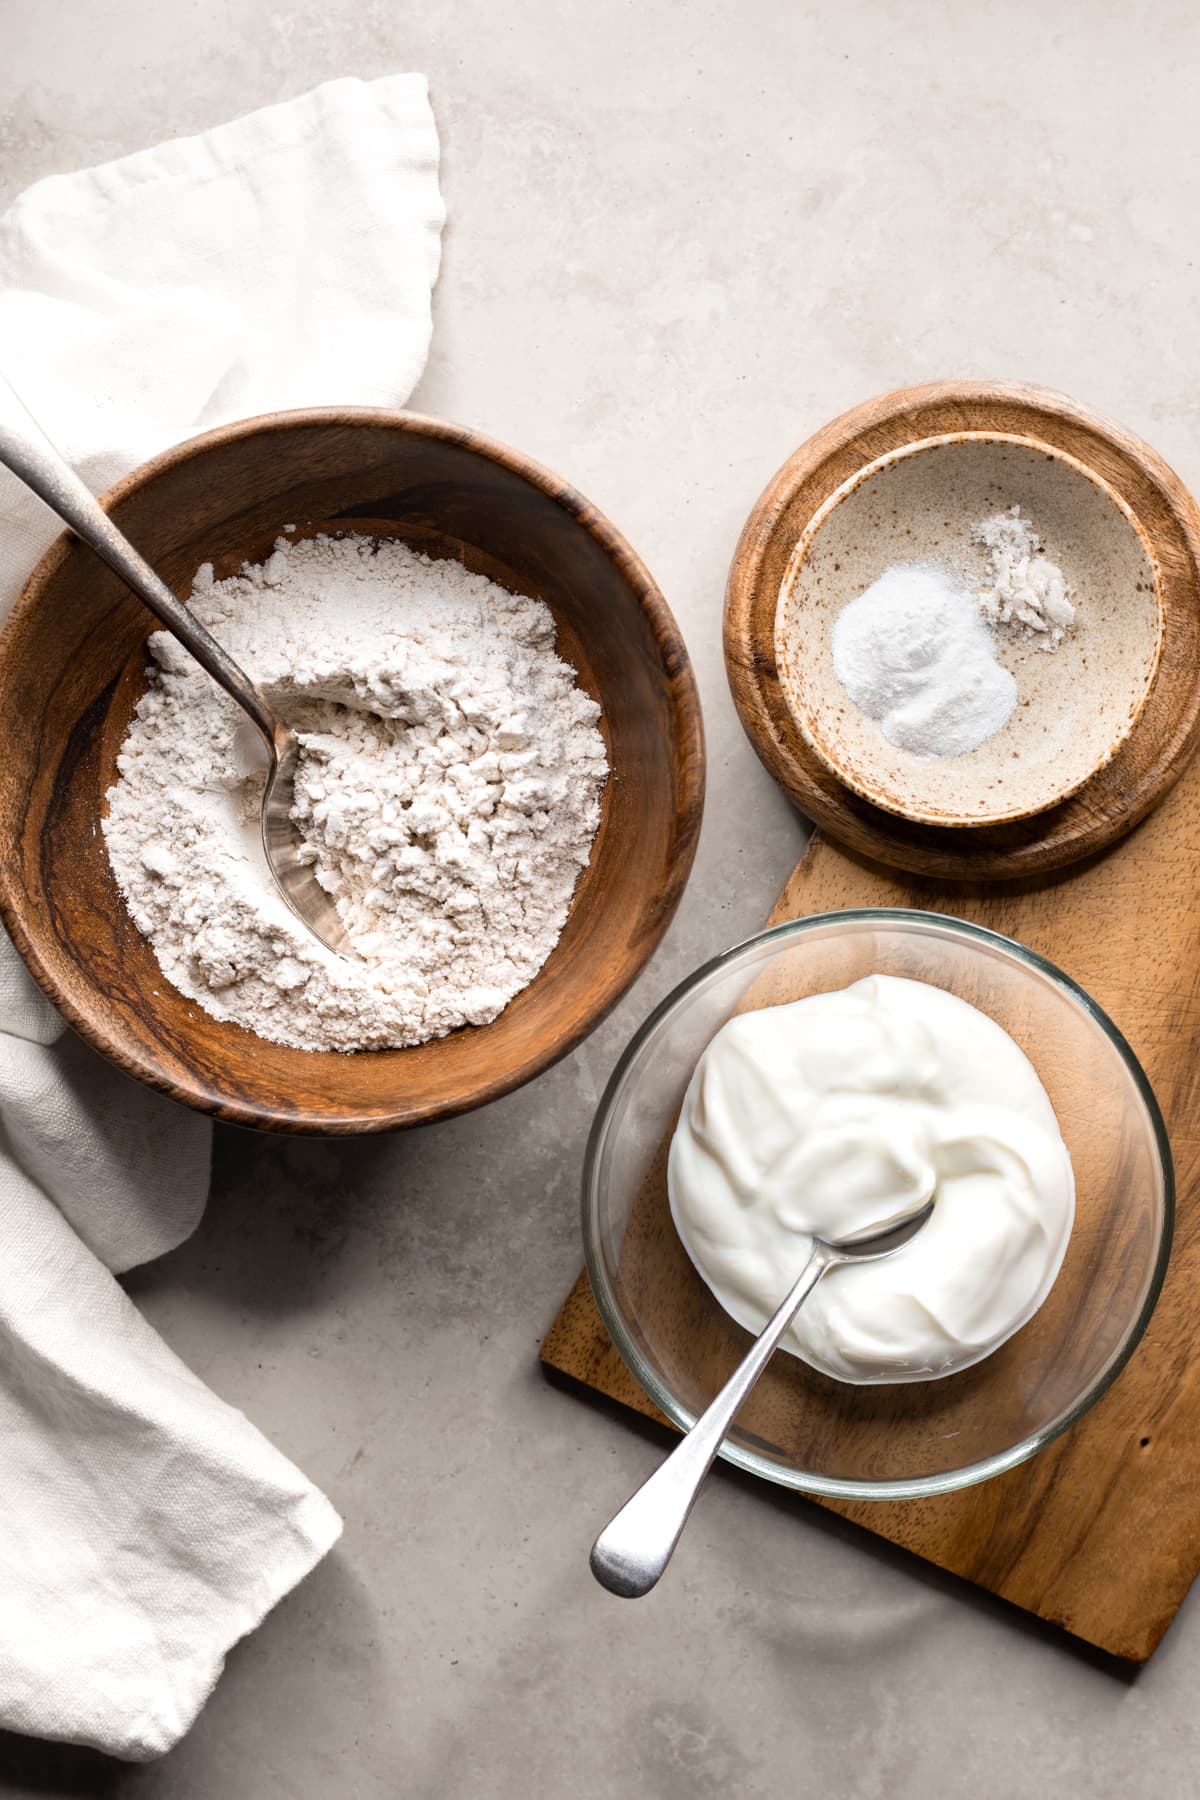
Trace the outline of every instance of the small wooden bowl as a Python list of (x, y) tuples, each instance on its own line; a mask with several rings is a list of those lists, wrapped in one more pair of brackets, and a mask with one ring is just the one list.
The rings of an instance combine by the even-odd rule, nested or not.
[(397, 537), (546, 601), (555, 616), (560, 651), (600, 706), (611, 768), (597, 837), (559, 943), (538, 976), (493, 1022), (409, 1049), (341, 1055), (281, 1047), (211, 1016), (171, 987), (129, 916), (110, 869), (99, 821), (132, 710), (145, 686), (145, 641), (155, 622), (109, 571), (70, 534), (59, 539), (36, 568), (0, 638), (0, 825), (11, 848), (0, 870), (0, 913), (35, 978), (82, 1036), (129, 1074), (189, 1105), (244, 1125), (292, 1132), (355, 1133), (385, 1130), (459, 1113), (518, 1087), (573, 1047), (601, 1020), (646, 963), (677, 906), (693, 860), (703, 803), (704, 761), (699, 703), (687, 653), (663, 597), (624, 539), (579, 494), (518, 453), (457, 426), (394, 411), (315, 409), (241, 421), (176, 447), (127, 477), (104, 497), (107, 508), (178, 593), (186, 595), (198, 564), (212, 560), (219, 578), (266, 554), (282, 527)]
[[(801, 810), (843, 844), (889, 866), (944, 878), (1005, 879), (1047, 872), (1101, 850), (1135, 825), (1174, 783), (1200, 741), (1200, 515), (1182, 484), (1154, 452), (1122, 428), (1056, 394), (1020, 384), (934, 383), (881, 396), (834, 420), (798, 450), (769, 485), (743, 530), (729, 576), (725, 617), (725, 662), (735, 703), (761, 760)], [(938, 824), (929, 806), (910, 805), (898, 791), (872, 793), (867, 779), (850, 782), (832, 764), (844, 759), (844, 745), (816, 747), (812, 737), (829, 737), (827, 715), (807, 737), (788, 698), (777, 660), (776, 628), (781, 589), (797, 568), (797, 548), (840, 495), (852, 494), (867, 470), (904, 469), (911, 446), (930, 446), (908, 469), (970, 441), (1044, 447), (1065, 480), (1071, 466), (1092, 484), (1097, 509), (1107, 508), (1156, 579), (1161, 638), (1152, 632), (1130, 664), (1126, 710), (1098, 732), (1090, 767), (1064, 769), (1064, 787), (1036, 810), (1012, 783), (998, 782), (993, 822), (982, 823), (945, 794)], [(877, 573), (870, 559), (901, 560), (895, 542), (861, 546), (863, 585)], [(1064, 652), (1042, 659), (1052, 676)], [(929, 548), (916, 542), (916, 560), (926, 560)]]

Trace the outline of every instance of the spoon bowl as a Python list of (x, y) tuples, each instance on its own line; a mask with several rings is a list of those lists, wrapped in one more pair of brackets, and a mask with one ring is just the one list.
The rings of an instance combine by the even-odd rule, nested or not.
[(362, 960), (345, 930), (332, 899), (320, 885), (311, 861), (304, 855), (304, 842), (294, 823), (295, 783), (301, 747), (295, 733), (277, 718), (269, 744), (270, 757), (261, 804), (260, 823), (264, 853), (276, 886), (294, 914), (331, 950), (340, 955)]
[(835, 1240), (816, 1237), (813, 1242), (830, 1253), (832, 1260), (840, 1262), (879, 1260), (892, 1254), (910, 1240), (925, 1224), (933, 1208), (932, 1195), (917, 1208), (891, 1217), (880, 1224), (868, 1225)]

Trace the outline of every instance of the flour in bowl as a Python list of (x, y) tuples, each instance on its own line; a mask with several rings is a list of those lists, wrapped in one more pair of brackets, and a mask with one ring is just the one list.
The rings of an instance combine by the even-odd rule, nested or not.
[(597, 707), (556, 652), (553, 618), (544, 603), (508, 591), (452, 560), (432, 561), (398, 542), (323, 536), (278, 544), (266, 563), (217, 583), (208, 564), (196, 576), (191, 607), (295, 728), (303, 746), (293, 815), (362, 961), (337, 957), (305, 930), (276, 892), (257, 837), (265, 752), (240, 710), (167, 632), (151, 637), (152, 673), (122, 749), (104, 827), (110, 861), (133, 918), (172, 984), (218, 1018), (235, 1021), (267, 1039), (309, 1050), (402, 1047), (491, 1020), (536, 976), (558, 939), (596, 831), (607, 766)]
[(1009, 627), (1014, 635), (1038, 642), (1040, 648), (1053, 652), (1072, 629), (1077, 605), (1060, 566), (1045, 555), (1041, 537), (1016, 503), (982, 520), (973, 530), (973, 540), (987, 551), (987, 577), (975, 596), (987, 623)]

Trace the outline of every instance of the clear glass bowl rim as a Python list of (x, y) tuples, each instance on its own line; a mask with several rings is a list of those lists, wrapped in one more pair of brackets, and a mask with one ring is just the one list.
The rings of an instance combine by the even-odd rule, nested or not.
[(655, 1007), (627, 1043), (604, 1089), (588, 1136), (582, 1177), (582, 1227), (587, 1273), (602, 1321), (627, 1367), (657, 1407), (682, 1431), (690, 1430), (696, 1417), (680, 1405), (644, 1358), (629, 1332), (608, 1279), (600, 1246), (598, 1170), (617, 1101), (644, 1043), (706, 978), (764, 946), (784, 943), (824, 926), (872, 924), (955, 936), (997, 950), (1050, 980), (1101, 1028), (1126, 1066), (1149, 1119), (1163, 1183), (1163, 1218), (1153, 1271), (1144, 1302), (1109, 1361), (1079, 1399), (1040, 1429), (991, 1457), (934, 1475), (874, 1482), (828, 1477), (785, 1467), (726, 1440), (719, 1454), (734, 1465), (780, 1485), (812, 1495), (855, 1500), (899, 1500), (949, 1493), (989, 1479), (1025, 1462), (1074, 1425), (1116, 1381), (1144, 1333), (1159, 1298), (1169, 1260), (1175, 1223), (1175, 1176), (1168, 1136), (1156, 1097), (1136, 1055), (1114, 1022), (1079, 984), (1039, 953), (990, 928), (929, 910), (879, 907), (827, 911), (784, 922), (752, 935), (694, 969)]

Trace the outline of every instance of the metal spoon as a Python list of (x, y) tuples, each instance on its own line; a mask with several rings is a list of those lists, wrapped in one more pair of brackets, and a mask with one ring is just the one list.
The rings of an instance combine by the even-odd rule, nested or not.
[(6, 380), (0, 374), (0, 460), (29, 487), (108, 564), (163, 625), (239, 705), (257, 728), (268, 749), (269, 765), (261, 806), (261, 834), (267, 862), (284, 902), (312, 933), (334, 952), (357, 957), (331, 899), (318, 882), (312, 865), (301, 860), (303, 841), (291, 819), (300, 742), (241, 669), (119, 531), (72, 468), (49, 441)]
[(621, 1597), (640, 1597), (652, 1589), (666, 1569), (703, 1482), (731, 1425), (800, 1307), (827, 1270), (844, 1262), (876, 1260), (891, 1255), (918, 1232), (932, 1213), (932, 1198), (917, 1209), (880, 1227), (877, 1223), (834, 1242), (814, 1236), (811, 1254), (797, 1280), (729, 1380), (667, 1458), (615, 1516), (594, 1543), (589, 1561), (593, 1573), (600, 1584)]

